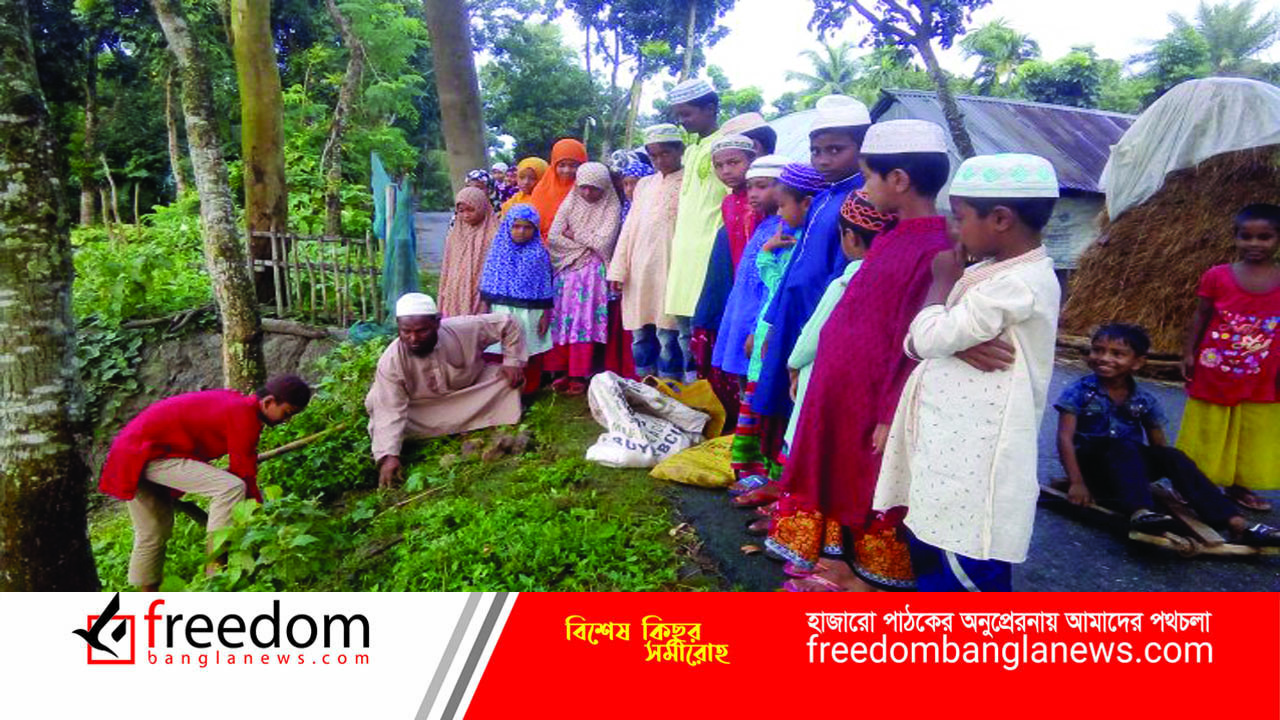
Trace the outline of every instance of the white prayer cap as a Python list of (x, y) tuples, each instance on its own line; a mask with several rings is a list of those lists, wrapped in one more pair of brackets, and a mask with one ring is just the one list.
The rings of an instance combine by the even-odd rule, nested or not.
[(771, 154), (759, 157), (752, 163), (745, 176), (748, 179), (764, 177), (769, 178), (779, 178), (785, 166), (791, 162), (788, 157), (780, 154)]
[(650, 126), (644, 130), (644, 140), (645, 144), (669, 143), (684, 143), (684, 134), (676, 125), (668, 123), (662, 123)]
[(686, 103), (712, 94), (716, 91), (709, 82), (701, 78), (694, 78), (678, 84), (668, 92), (667, 97), (669, 104), (674, 105)]
[(744, 134), (752, 130), (768, 126), (767, 123), (762, 115), (757, 112), (751, 112), (738, 115), (726, 121), (721, 127), (721, 132), (728, 134)]
[(864, 155), (885, 155), (909, 153), (947, 153), (946, 133), (941, 126), (928, 121), (913, 119), (901, 119), (878, 123), (870, 127), (862, 144), (860, 152)]
[(496, 162), (492, 165), (491, 169), (504, 173), (510, 168), (506, 163), (502, 162)]
[(869, 111), (865, 104), (851, 97), (842, 95), (828, 95), (821, 98), (816, 102), (815, 107), (817, 114), (810, 128), (810, 134), (824, 129), (864, 126), (870, 125), (872, 121)]
[(397, 300), (396, 307), (396, 318), (439, 314), (435, 301), (429, 296), (423, 293), (406, 293)]
[(745, 152), (753, 157), (755, 156), (756, 148), (754, 141), (745, 136), (736, 134), (724, 135), (714, 141), (711, 146), (711, 152), (713, 157), (720, 152), (728, 150), (737, 150)]
[(1050, 161), (1037, 155), (1016, 153), (977, 156), (965, 160), (959, 168), (950, 188), (950, 195), (954, 197), (995, 198), (1058, 198), (1060, 194), (1058, 178)]

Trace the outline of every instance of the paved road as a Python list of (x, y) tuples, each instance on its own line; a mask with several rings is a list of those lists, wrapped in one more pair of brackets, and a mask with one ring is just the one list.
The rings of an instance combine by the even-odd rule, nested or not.
[[(1115, 532), (1088, 524), (1043, 505), (1037, 511), (1036, 526), (1028, 561), (1014, 569), (1014, 589), (1028, 591), (1280, 591), (1280, 558), (1256, 559), (1182, 559), (1173, 555), (1129, 544)], [(708, 554), (731, 585), (743, 590), (775, 591), (784, 579), (779, 565), (761, 556), (744, 556), (739, 548), (746, 543), (761, 544), (761, 540), (745, 534), (745, 526), (754, 516), (747, 511), (731, 507), (724, 493), (674, 485), (671, 492), (681, 513), (696, 527)], [(1062, 475), (1055, 446), (1056, 414), (1050, 410), (1040, 431), (1040, 482)], [(1162, 402), (1169, 416), (1178, 419), (1169, 430), (1173, 438), (1186, 400), (1179, 386), (1151, 383), (1150, 387)], [(1053, 378), (1050, 397), (1055, 398), (1065, 386), (1082, 375), (1082, 369), (1059, 364)], [(1280, 513), (1273, 513), (1266, 521), (1280, 525)], [(1269, 493), (1271, 499), (1280, 503), (1280, 493)]]
[(414, 217), (414, 225), (419, 263), (423, 269), (437, 270), (442, 262), (444, 240), (447, 233), (452, 214), (448, 212), (417, 212)]

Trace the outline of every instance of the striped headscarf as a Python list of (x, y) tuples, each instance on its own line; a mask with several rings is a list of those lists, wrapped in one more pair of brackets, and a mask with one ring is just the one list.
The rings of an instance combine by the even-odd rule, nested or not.
[[(540, 219), (536, 210), (528, 204), (515, 204), (508, 210), (491, 245), (480, 282), (481, 298), (491, 305), (500, 304), (518, 307), (551, 308), (555, 294), (551, 258), (544, 244), (539, 229)], [(516, 221), (530, 222), (534, 227), (534, 236), (529, 242), (517, 243), (512, 238), (511, 230)]]

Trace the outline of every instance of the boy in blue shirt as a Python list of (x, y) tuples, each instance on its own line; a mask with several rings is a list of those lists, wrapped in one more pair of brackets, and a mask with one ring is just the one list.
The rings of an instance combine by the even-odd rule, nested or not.
[(1088, 365), (1094, 371), (1063, 391), (1054, 407), (1060, 412), (1057, 439), (1060, 459), (1071, 483), (1067, 498), (1076, 505), (1087, 505), (1097, 496), (1130, 516), (1131, 529), (1158, 535), (1175, 526), (1172, 517), (1154, 511), (1150, 483), (1163, 477), (1168, 478), (1175, 489), (1206, 524), (1225, 530), (1238, 542), (1254, 545), (1280, 546), (1280, 529), (1261, 523), (1251, 523), (1239, 514), (1238, 507), (1217, 488), (1183, 452), (1169, 446), (1164, 430), (1166, 418), (1157, 398), (1136, 384), (1132, 374), (1144, 365), (1151, 342), (1142, 327), (1113, 323), (1098, 329), (1092, 337)]

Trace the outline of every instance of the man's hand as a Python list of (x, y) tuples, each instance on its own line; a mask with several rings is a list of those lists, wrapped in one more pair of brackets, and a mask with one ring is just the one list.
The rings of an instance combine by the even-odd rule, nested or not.
[(504, 365), (499, 369), (502, 376), (512, 388), (520, 388), (524, 383), (524, 374), (522, 368), (513, 367)]
[(550, 329), (552, 312), (549, 308), (543, 311), (538, 324), (538, 332), (540, 336), (545, 336)]
[(387, 456), (383, 458), (379, 467), (379, 489), (384, 490), (391, 489), (395, 482), (402, 479), (402, 470), (401, 463), (398, 456)]
[(890, 425), (881, 423), (877, 425), (873, 433), (872, 444), (873, 454), (879, 455), (884, 453), (890, 430)]
[(1073, 482), (1070, 486), (1067, 495), (1069, 503), (1079, 506), (1085, 506), (1092, 504), (1093, 500), (1092, 496), (1084, 482)]
[(788, 368), (790, 379), (790, 397), (793, 402), (796, 400), (798, 391), (798, 383), (800, 371), (793, 368)]
[(991, 372), (1005, 370), (1011, 366), (1015, 358), (1014, 348), (1009, 342), (996, 338), (955, 354), (955, 356), (971, 366), (983, 372)]

